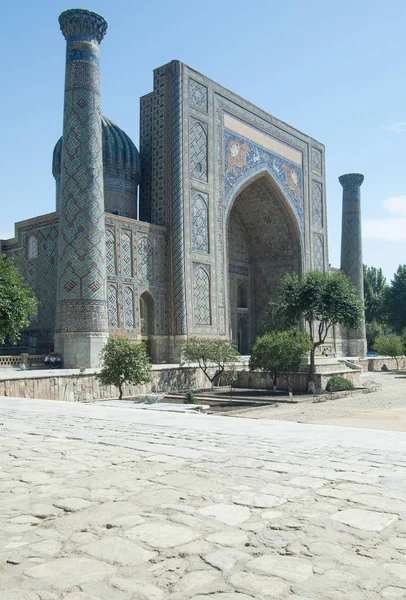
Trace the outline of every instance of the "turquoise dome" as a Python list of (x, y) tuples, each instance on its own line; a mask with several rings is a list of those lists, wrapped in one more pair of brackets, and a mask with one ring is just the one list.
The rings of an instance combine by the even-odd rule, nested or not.
[[(141, 177), (141, 168), (139, 152), (129, 136), (120, 128), (108, 118), (102, 116), (102, 137), (103, 159), (104, 171), (123, 172), (135, 178), (137, 185)], [(53, 176), (57, 178), (61, 173), (62, 136), (56, 144), (53, 152), (52, 169)]]

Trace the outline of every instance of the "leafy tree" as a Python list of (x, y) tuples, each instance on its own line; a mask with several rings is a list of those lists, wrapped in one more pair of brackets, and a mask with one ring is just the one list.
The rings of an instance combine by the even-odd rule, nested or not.
[(260, 335), (264, 335), (266, 333), (272, 331), (284, 331), (290, 328), (292, 324), (287, 321), (283, 308), (279, 302), (269, 301), (265, 317), (260, 329)]
[(363, 265), (364, 275), (364, 293), (365, 315), (365, 319), (367, 323), (371, 323), (374, 321), (383, 324), (387, 322), (387, 295), (389, 287), (384, 276), (381, 268), (369, 267), (367, 265)]
[(402, 337), (394, 334), (391, 334), (386, 336), (381, 336), (376, 339), (374, 347), (378, 354), (383, 355), (389, 356), (396, 360), (397, 370), (399, 370), (399, 357), (404, 354), (404, 350)]
[(276, 390), (277, 376), (281, 375), (287, 382), (289, 392), (291, 392), (291, 384), (292, 374), (297, 371), (307, 353), (311, 350), (313, 345), (309, 335), (294, 328), (284, 331), (278, 332), (272, 331), (258, 337), (251, 351), (250, 368), (253, 370), (261, 370), (271, 374), (273, 381), (273, 389)]
[(399, 266), (390, 285), (387, 297), (388, 318), (389, 324), (393, 326), (396, 332), (400, 333), (406, 326), (406, 264), (400, 265)]
[(319, 271), (309, 271), (303, 275), (287, 274), (282, 278), (280, 292), (280, 303), (289, 322), (296, 323), (303, 318), (307, 324), (312, 345), (310, 357), (309, 382), (314, 382), (315, 364), (315, 354), (316, 348), (324, 343), (333, 325), (340, 324), (355, 329), (360, 326), (363, 316), (363, 306), (356, 289), (345, 275), (339, 272), (327, 273)]
[(5, 255), (0, 255), (0, 344), (3, 344), (7, 338), (13, 345), (21, 338), (21, 330), (30, 324), (29, 316), (36, 314), (37, 308), (37, 302), (33, 292), (10, 258)]
[[(214, 339), (210, 339), (196, 337), (189, 338), (183, 347), (183, 358), (188, 363), (197, 363), (209, 381), (212, 389), (214, 384), (215, 379), (223, 373), (227, 364), (236, 361), (239, 355), (238, 351), (232, 347), (229, 341), (220, 338)], [(214, 375), (209, 374), (214, 365), (216, 368)]]
[(385, 327), (380, 323), (375, 320), (371, 322), (366, 324), (366, 334), (367, 344), (368, 350), (372, 349), (374, 345), (376, 338), (383, 335)]
[(135, 385), (151, 381), (151, 365), (146, 350), (145, 344), (116, 336), (110, 336), (106, 344), (101, 351), (101, 355), (103, 363), (103, 367), (98, 377), (103, 385), (115, 385), (119, 390), (119, 399), (122, 399), (123, 391), (123, 384), (128, 383)]

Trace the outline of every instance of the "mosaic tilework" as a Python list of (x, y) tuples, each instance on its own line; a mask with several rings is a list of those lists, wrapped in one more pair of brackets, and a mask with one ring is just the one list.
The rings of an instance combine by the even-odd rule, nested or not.
[[(3, 243), (2, 250), (13, 259), (16, 266), (32, 288), (39, 302), (37, 317), (23, 333), (19, 346), (29, 348), (32, 354), (49, 352), (54, 343), (57, 273), (57, 259), (58, 219), (54, 216), (50, 218), (37, 219), (32, 223), (18, 227), (16, 241), (9, 244)], [(29, 243), (33, 236), (37, 242), (37, 258), (29, 258)]]
[(158, 225), (167, 225), (167, 210), (165, 178), (165, 149), (166, 125), (165, 121), (167, 77), (165, 67), (154, 70), (154, 88), (152, 118), (153, 161), (152, 162), (152, 178), (153, 194), (151, 212), (151, 222)]
[(121, 270), (123, 277), (127, 277), (131, 278), (133, 275), (133, 267), (132, 240), (130, 232), (124, 232), (121, 236)]
[(124, 324), (125, 328), (130, 329), (134, 329), (135, 327), (134, 297), (133, 291), (130, 286), (125, 286), (124, 291)]
[(28, 247), (27, 251), (28, 259), (36, 259), (38, 256), (38, 242), (36, 234), (30, 234), (28, 238)]
[(312, 170), (318, 174), (322, 175), (322, 154), (320, 150), (316, 148), (312, 147)]
[(192, 236), (192, 250), (198, 252), (209, 253), (209, 228), (207, 195), (200, 192), (195, 192), (193, 195), (191, 211), (191, 218), (192, 228), (191, 232)]
[(312, 209), (313, 225), (319, 227), (323, 227), (323, 201), (322, 184), (318, 182), (313, 180), (312, 183)]
[(324, 243), (322, 235), (315, 234), (313, 238), (314, 265), (314, 269), (318, 270), (323, 271), (325, 270), (324, 263)]
[(61, 29), (67, 40), (61, 185), (61, 198), (59, 248), (58, 299), (57, 306), (57, 331), (85, 331), (90, 332), (107, 331), (105, 285), (106, 274), (104, 216), (102, 138), (99, 74), (99, 44), (107, 27), (105, 20), (87, 11), (67, 11), (60, 16)]
[(118, 296), (117, 287), (110, 283), (107, 287), (107, 295), (108, 317), (108, 323), (109, 327), (114, 329), (118, 327), (119, 322), (118, 315)]
[(206, 182), (208, 181), (208, 145), (206, 125), (198, 120), (191, 118), (190, 125), (190, 141), (189, 139), (190, 146), (189, 150), (190, 164), (190, 175), (192, 178)]
[(116, 262), (116, 248), (115, 237), (114, 233), (110, 230), (106, 229), (105, 233), (106, 247), (106, 268), (107, 274), (111, 275), (115, 275), (117, 271)]
[(190, 106), (197, 109), (207, 113), (208, 107), (208, 90), (206, 86), (190, 78), (189, 81), (189, 100)]
[[(178, 61), (173, 61), (171, 73), (171, 90), (172, 94), (171, 113), (171, 138), (172, 146), (171, 150), (172, 180), (171, 194), (172, 198), (172, 247), (173, 269), (172, 275), (173, 305), (173, 312), (172, 333), (176, 335), (186, 335), (186, 313), (185, 280), (184, 235), (183, 163), (182, 132), (182, 79), (181, 66)], [(171, 286), (168, 281), (168, 288)]]
[(303, 187), (303, 174), (300, 166), (267, 150), (235, 133), (224, 128), (224, 205), (227, 207), (235, 191), (242, 181), (258, 172), (268, 169), (274, 179), (279, 185), (288, 199), (297, 217), (302, 234), (304, 236), (304, 210)]
[(194, 324), (198, 326), (201, 325), (211, 325), (210, 293), (210, 279), (209, 274), (206, 269), (200, 266), (195, 266), (193, 276), (193, 292), (194, 314)]
[(148, 95), (140, 98), (140, 153), (142, 176), (141, 176), (139, 204), (139, 218), (143, 221), (151, 222), (152, 198), (152, 151), (153, 147), (152, 132), (152, 116), (154, 95), (152, 93)]
[(343, 216), (342, 231), (341, 254), (341, 266), (354, 284), (363, 294), (362, 240), (361, 223), (361, 186), (364, 179), (363, 175), (359, 174), (348, 174), (338, 178), (343, 188)]
[(139, 279), (144, 280), (148, 280), (153, 278), (153, 248), (152, 244), (148, 238), (144, 237), (139, 241), (138, 246), (138, 269), (137, 274)]

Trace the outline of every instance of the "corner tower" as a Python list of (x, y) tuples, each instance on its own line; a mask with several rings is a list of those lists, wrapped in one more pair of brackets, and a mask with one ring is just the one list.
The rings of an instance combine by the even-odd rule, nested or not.
[[(341, 268), (349, 278), (357, 290), (360, 298), (363, 302), (364, 297), (363, 290), (363, 270), (362, 247), (361, 216), (361, 196), (360, 189), (364, 179), (363, 174), (354, 173), (343, 175), (339, 177), (339, 181), (343, 188), (342, 228), (341, 251)], [(366, 350), (365, 322), (364, 321), (357, 331), (352, 330), (348, 331), (348, 343), (347, 354), (351, 356), (365, 356)]]
[(60, 192), (58, 266), (55, 349), (62, 354), (65, 368), (99, 367), (99, 353), (108, 336), (106, 292), (106, 277), (102, 139), (102, 125), (100, 103), (99, 47), (107, 29), (107, 22), (98, 14), (83, 9), (72, 9), (62, 13), (59, 18), (60, 28), (67, 42)]

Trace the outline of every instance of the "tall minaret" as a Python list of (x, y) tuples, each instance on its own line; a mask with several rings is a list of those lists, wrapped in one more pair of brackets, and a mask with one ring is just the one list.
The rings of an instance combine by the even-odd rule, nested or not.
[(105, 238), (101, 114), (100, 103), (99, 45), (107, 29), (107, 22), (98, 14), (83, 9), (72, 9), (62, 13), (59, 18), (60, 28), (67, 42), (62, 151), (59, 224), (58, 275), (55, 348), (62, 356), (64, 367), (71, 368), (99, 366), (99, 354), (108, 336), (106, 287)]
[[(360, 297), (363, 302), (364, 297), (363, 290), (362, 230), (361, 229), (361, 196), (360, 189), (365, 177), (362, 174), (354, 173), (340, 176), (339, 181), (343, 188), (342, 230), (341, 249), (341, 268), (349, 278), (358, 291)], [(348, 345), (347, 354), (351, 356), (365, 356), (366, 352), (365, 321), (357, 331), (348, 330)]]

